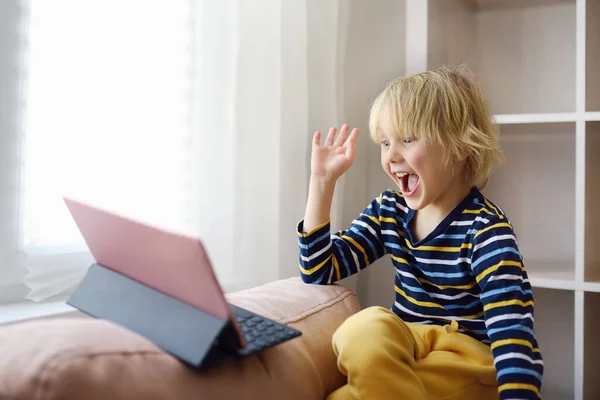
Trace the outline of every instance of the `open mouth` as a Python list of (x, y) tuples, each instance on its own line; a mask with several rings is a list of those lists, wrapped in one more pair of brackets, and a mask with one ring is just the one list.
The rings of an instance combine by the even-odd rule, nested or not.
[(414, 194), (419, 185), (420, 181), (419, 176), (415, 174), (409, 173), (400, 172), (395, 174), (398, 178), (400, 183), (400, 188), (404, 196), (410, 196)]

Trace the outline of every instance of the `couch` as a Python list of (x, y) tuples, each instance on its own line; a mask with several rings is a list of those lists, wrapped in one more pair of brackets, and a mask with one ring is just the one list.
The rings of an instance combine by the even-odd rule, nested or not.
[(194, 370), (186, 366), (139, 335), (108, 322), (83, 316), (36, 320), (0, 326), (0, 400), (65, 400), (78, 399), (101, 400), (137, 400), (180, 399), (185, 400), (234, 399), (322, 400), (331, 392), (345, 383), (345, 377), (339, 373), (331, 344), (332, 334), (341, 323), (360, 308), (356, 295), (350, 290), (339, 285), (324, 286), (308, 285), (296, 277), (229, 294), (228, 299), (231, 303), (251, 310), (301, 330), (302, 336), (239, 362), (229, 362), (205, 370)]

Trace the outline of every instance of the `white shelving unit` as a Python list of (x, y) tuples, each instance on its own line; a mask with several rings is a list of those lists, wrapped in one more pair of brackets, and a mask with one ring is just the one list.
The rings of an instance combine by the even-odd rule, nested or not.
[(484, 193), (505, 210), (514, 225), (525, 264), (533, 287), (536, 304), (536, 329), (545, 363), (545, 377), (542, 392), (544, 399), (600, 399), (600, 380), (595, 377), (600, 364), (600, 318), (600, 223), (600, 0), (407, 0), (407, 73), (447, 64), (468, 63), (479, 75), (499, 127), (500, 138), (506, 161), (496, 169)]

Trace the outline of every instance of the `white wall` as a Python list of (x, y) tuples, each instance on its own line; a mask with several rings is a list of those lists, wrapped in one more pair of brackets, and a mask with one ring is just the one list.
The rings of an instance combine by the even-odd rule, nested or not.
[[(361, 129), (355, 163), (342, 182), (342, 223), (346, 226), (352, 222), (372, 199), (385, 189), (393, 187), (392, 183), (382, 170), (379, 159), (379, 147), (370, 140), (368, 129), (368, 119), (370, 103), (389, 80), (404, 74), (405, 70), (405, 1), (391, 0), (349, 1), (344, 78), (344, 114), (346, 122)], [(394, 297), (394, 270), (389, 258), (385, 257), (358, 274), (357, 292), (363, 306), (378, 304), (390, 307)]]
[(468, 2), (461, 0), (448, 0), (444, 1), (434, 1), (428, 2), (428, 14), (424, 16), (428, 32), (428, 41), (425, 49), (428, 60), (427, 67), (433, 67), (450, 64), (455, 65), (463, 63), (473, 66), (477, 62), (473, 51), (476, 41), (476, 33), (475, 21)]

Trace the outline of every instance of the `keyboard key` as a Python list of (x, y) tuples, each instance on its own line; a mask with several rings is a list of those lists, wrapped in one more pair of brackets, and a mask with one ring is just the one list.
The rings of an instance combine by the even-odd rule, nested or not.
[(273, 327), (271, 327), (267, 329), (265, 333), (266, 335), (271, 336), (275, 334), (277, 332), (275, 328)]
[(247, 344), (246, 348), (239, 349), (238, 354), (242, 356), (248, 356), (269, 347), (282, 342), (297, 335), (296, 331), (286, 326), (264, 318), (260, 316), (252, 314), (244, 310), (239, 310), (240, 315), (238, 315), (238, 310), (233, 309), (236, 311), (236, 317)]
[(280, 332), (278, 333), (276, 333), (275, 338), (276, 336), (277, 340), (282, 341), (286, 338), (286, 335)]
[(263, 330), (271, 327), (274, 325), (271, 322), (267, 321), (262, 321), (259, 326), (260, 326)]

